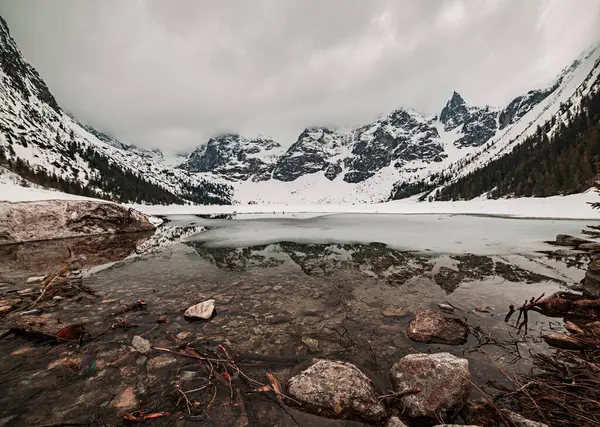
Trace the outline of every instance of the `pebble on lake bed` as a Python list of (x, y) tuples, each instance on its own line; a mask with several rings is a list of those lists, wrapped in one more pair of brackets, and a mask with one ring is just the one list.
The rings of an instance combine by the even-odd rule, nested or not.
[(317, 353), (319, 350), (319, 343), (316, 339), (308, 337), (302, 337), (302, 343), (306, 345), (310, 353)]
[(184, 331), (186, 332), (181, 332), (176, 335), (176, 339), (184, 341), (185, 340), (189, 340), (193, 338), (193, 333), (188, 331)]
[(151, 345), (150, 341), (147, 340), (137, 335), (133, 337), (132, 342), (132, 346), (139, 352), (143, 354), (148, 353), (151, 349)]
[(215, 310), (215, 299), (210, 299), (190, 307), (185, 311), (184, 315), (186, 318), (195, 319), (209, 320), (214, 314)]

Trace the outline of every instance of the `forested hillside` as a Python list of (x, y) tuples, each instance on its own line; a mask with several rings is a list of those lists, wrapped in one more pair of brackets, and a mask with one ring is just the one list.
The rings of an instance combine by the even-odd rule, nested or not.
[[(486, 193), (492, 198), (507, 196), (521, 197), (526, 196), (534, 196), (541, 197), (585, 191), (596, 175), (596, 165), (600, 160), (600, 91), (593, 91), (584, 98), (577, 113), (571, 113), (570, 105), (563, 105), (560, 112), (567, 118), (564, 123), (555, 116), (542, 127), (538, 127), (536, 133), (514, 148), (512, 152), (461, 178), (437, 192), (433, 198), (437, 200), (448, 200), (471, 199)], [(556, 128), (551, 137), (546, 136), (552, 128)], [(595, 85), (600, 85), (600, 81), (596, 80)]]

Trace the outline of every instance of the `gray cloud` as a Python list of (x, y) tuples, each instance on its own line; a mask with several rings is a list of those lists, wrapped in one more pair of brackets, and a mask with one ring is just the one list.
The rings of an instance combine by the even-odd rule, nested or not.
[(0, 0), (0, 10), (26, 57), (38, 70), (62, 106), (83, 120), (128, 142), (166, 149), (188, 149), (203, 142), (213, 133), (226, 131), (270, 135), (289, 145), (304, 127), (311, 125), (348, 126), (367, 123), (381, 114), (403, 105), (431, 115), (438, 112), (455, 89), (473, 104), (505, 105), (514, 96), (549, 83), (553, 77), (589, 44), (600, 39), (600, 0), (550, 0), (530, 1), (508, 0), (406, 0), (243, 0), (222, 2), (187, 0), (168, 1), (156, 0), (52, 0)]

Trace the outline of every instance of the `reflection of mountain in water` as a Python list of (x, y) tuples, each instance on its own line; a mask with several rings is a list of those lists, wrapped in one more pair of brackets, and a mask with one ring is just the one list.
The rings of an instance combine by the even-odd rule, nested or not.
[(288, 242), (239, 248), (209, 247), (197, 242), (186, 242), (187, 245), (194, 248), (200, 257), (223, 269), (242, 271), (252, 268), (262, 268), (273, 267), (288, 262), (296, 263), (306, 275), (330, 275), (343, 270), (349, 271), (386, 281), (388, 284), (398, 286), (415, 277), (426, 277), (431, 278), (448, 293), (452, 293), (462, 282), (500, 277), (508, 281), (532, 283), (547, 281), (559, 281), (554, 278), (526, 270), (496, 257), (474, 255), (470, 254), (450, 256), (426, 256), (419, 254), (394, 250), (381, 243), (361, 244), (304, 244)]

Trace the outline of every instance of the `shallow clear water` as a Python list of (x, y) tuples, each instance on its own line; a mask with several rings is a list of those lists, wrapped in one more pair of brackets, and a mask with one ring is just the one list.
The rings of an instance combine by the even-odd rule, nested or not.
[[(154, 409), (171, 410), (174, 401), (156, 396), (170, 392), (174, 379), (191, 362), (184, 358), (155, 373), (130, 347), (133, 335), (144, 335), (155, 347), (174, 348), (182, 343), (177, 334), (188, 331), (195, 344), (224, 343), (241, 355), (267, 355), (276, 361), (252, 372), (262, 378), (266, 369), (286, 378), (290, 358), (296, 364), (311, 356), (347, 359), (365, 371), (382, 391), (390, 389), (388, 370), (394, 360), (413, 351), (447, 351), (469, 359), (474, 382), (482, 387), (491, 379), (501, 381), (503, 377), (494, 367), (528, 369), (526, 358), (513, 365), (517, 347), (523, 357), (531, 349), (544, 350), (536, 338), (540, 330), (561, 327), (551, 319), (531, 315), (529, 337), (518, 345), (479, 346), (474, 335), (462, 346), (420, 344), (409, 340), (404, 332), (415, 311), (447, 303), (455, 307), (454, 315), (505, 343), (513, 342), (517, 331), (503, 320), (510, 304), (520, 305), (525, 299), (553, 292), (581, 280), (586, 255), (548, 254), (558, 248), (542, 243), (560, 233), (576, 234), (585, 224), (580, 221), (530, 220), (440, 215), (331, 215), (307, 218), (208, 219), (190, 216), (173, 216), (151, 236), (119, 236), (32, 244), (0, 250), (0, 289), (6, 297), (30, 285), (25, 284), (26, 277), (56, 272), (68, 259), (82, 264), (83, 284), (97, 290), (97, 297), (54, 302), (44, 309), (44, 314), (65, 322), (82, 324), (96, 336), (121, 319), (137, 324), (134, 329), (113, 331), (80, 348), (75, 345), (35, 346), (25, 338), (11, 337), (0, 340), (0, 351), (9, 356), (0, 360), (0, 379), (7, 391), (0, 399), (0, 414), (33, 423), (44, 417), (71, 423), (93, 411), (111, 420), (111, 400), (125, 384), (132, 384), (145, 406), (158, 400), (165, 404)], [(83, 381), (47, 366), (66, 355), (86, 355), (106, 367)], [(207, 323), (189, 323), (183, 317), (184, 309), (209, 297), (216, 300), (217, 315)], [(119, 315), (119, 309), (141, 297), (147, 302), (148, 310)], [(308, 337), (318, 340), (318, 351), (310, 355), (302, 341)], [(148, 355), (149, 362), (165, 354), (153, 349)], [(156, 324), (158, 317), (168, 318), (169, 323)], [(51, 406), (68, 407), (57, 413)], [(218, 398), (226, 401), (227, 392)], [(476, 312), (478, 307), (490, 312)]]

